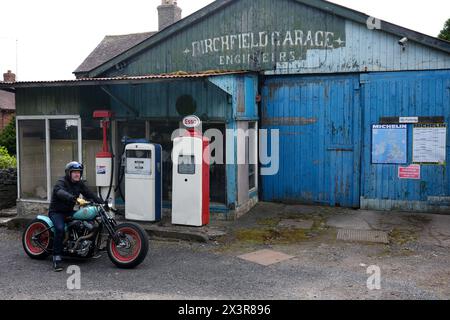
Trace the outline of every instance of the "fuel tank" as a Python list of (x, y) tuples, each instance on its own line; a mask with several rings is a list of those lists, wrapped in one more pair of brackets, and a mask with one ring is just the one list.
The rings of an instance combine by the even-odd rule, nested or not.
[(87, 207), (81, 208), (81, 209), (74, 213), (73, 217), (75, 220), (90, 221), (95, 219), (98, 214), (98, 209), (95, 207), (93, 206), (89, 206), (91, 207)]

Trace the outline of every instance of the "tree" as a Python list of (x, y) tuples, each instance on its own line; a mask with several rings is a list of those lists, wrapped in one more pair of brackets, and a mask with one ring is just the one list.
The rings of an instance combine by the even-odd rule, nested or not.
[(438, 37), (441, 39), (445, 40), (450, 41), (450, 19), (448, 19), (445, 24), (444, 27), (444, 28), (440, 33)]
[(0, 133), (0, 146), (4, 146), (8, 151), (8, 153), (12, 155), (16, 155), (16, 133), (15, 122), (15, 118), (13, 118), (7, 126)]

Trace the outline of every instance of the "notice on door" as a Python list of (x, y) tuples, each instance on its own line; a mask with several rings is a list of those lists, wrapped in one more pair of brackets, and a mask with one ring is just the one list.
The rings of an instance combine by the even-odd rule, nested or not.
[(396, 124), (394, 125), (372, 125), (372, 164), (407, 164), (407, 124)]
[(410, 165), (412, 166), (404, 167), (399, 167), (398, 171), (398, 175), (399, 179), (411, 179), (420, 180), (421, 178), (421, 166), (419, 165)]
[(413, 131), (413, 163), (428, 164), (445, 164), (446, 160), (446, 143), (447, 129), (446, 124), (415, 124)]

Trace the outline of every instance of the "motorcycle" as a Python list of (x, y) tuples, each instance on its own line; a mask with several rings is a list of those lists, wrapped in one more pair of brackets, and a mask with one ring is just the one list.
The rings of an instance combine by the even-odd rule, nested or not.
[[(92, 258), (101, 251), (107, 251), (109, 258), (117, 267), (125, 269), (130, 269), (135, 267), (142, 263), (148, 253), (149, 245), (148, 235), (142, 227), (133, 223), (124, 223), (118, 224), (108, 212), (117, 212), (107, 204), (100, 204), (89, 203), (75, 212), (72, 217), (66, 219), (65, 232), (65, 236), (63, 244), (63, 256), (82, 258)], [(26, 253), (30, 258), (35, 259), (42, 260), (48, 257), (53, 252), (53, 241), (55, 229), (53, 223), (49, 217), (42, 215), (38, 215), (33, 221), (29, 223), (24, 232), (22, 239), (23, 247)]]

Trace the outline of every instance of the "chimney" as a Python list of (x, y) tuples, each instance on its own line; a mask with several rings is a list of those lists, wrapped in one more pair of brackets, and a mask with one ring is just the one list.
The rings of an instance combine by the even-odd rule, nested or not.
[(4, 82), (15, 82), (16, 80), (16, 76), (15, 74), (10, 71), (12, 70), (8, 70), (7, 73), (5, 73), (3, 74)]
[(177, 0), (162, 0), (162, 4), (156, 9), (158, 9), (159, 23), (159, 31), (160, 31), (180, 20), (181, 20), (182, 9), (181, 8), (177, 6)]

